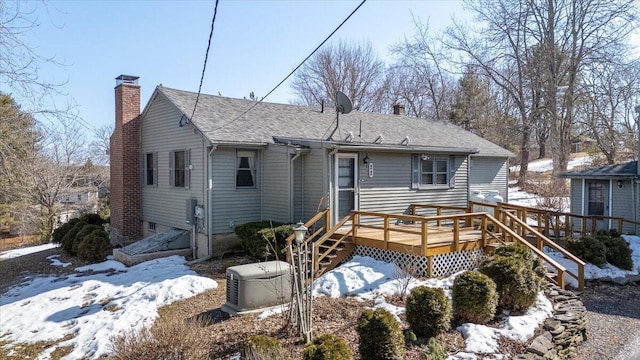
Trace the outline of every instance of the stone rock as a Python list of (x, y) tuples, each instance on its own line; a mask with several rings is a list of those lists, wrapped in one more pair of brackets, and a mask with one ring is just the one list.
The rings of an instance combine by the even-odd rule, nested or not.
[(528, 348), (527, 351), (538, 355), (543, 356), (550, 350), (554, 348), (554, 343), (553, 343), (551, 334), (545, 331), (543, 334), (536, 337)]
[(552, 330), (556, 329), (561, 326), (561, 322), (557, 320), (550, 319), (546, 319), (543, 326), (545, 330)]
[(561, 325), (558, 328), (551, 330), (548, 331), (554, 336), (556, 336), (564, 332), (565, 331), (565, 327)]
[(619, 285), (623, 285), (627, 283), (629, 281), (627, 277), (626, 276), (622, 276), (620, 277), (615, 277), (611, 279), (612, 282), (617, 284)]

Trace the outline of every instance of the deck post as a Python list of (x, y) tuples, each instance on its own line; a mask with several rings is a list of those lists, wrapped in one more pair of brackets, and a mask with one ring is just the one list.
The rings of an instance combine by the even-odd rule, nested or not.
[(388, 251), (389, 247), (389, 243), (388, 245), (389, 239), (389, 215), (387, 214), (385, 214), (384, 219), (384, 237), (385, 247)]
[(432, 278), (433, 276), (433, 256), (427, 256), (427, 276), (428, 278)]
[(326, 208), (325, 210), (324, 219), (324, 228), (325, 232), (328, 232), (330, 228), (330, 212), (331, 212), (330, 208)]
[(622, 233), (623, 229), (623, 218), (618, 218), (618, 232), (621, 233)]
[(597, 220), (595, 216), (592, 216), (591, 219), (591, 235), (595, 235), (595, 234), (597, 230)]
[(580, 291), (584, 291), (585, 282), (584, 273), (584, 265), (579, 263), (578, 264), (578, 290)]
[(422, 220), (421, 221), (421, 240), (422, 252), (425, 257), (427, 254), (427, 246), (428, 242), (427, 235), (427, 223), (424, 219)]
[(487, 216), (485, 215), (482, 216), (481, 225), (481, 247), (484, 249), (486, 247), (487, 243), (486, 244), (487, 236), (486, 234), (487, 230)]
[(352, 231), (353, 243), (356, 244), (357, 238), (357, 232), (359, 225), (359, 217), (360, 217), (359, 213), (355, 212), (352, 212)]
[(557, 284), (561, 289), (565, 289), (564, 275), (564, 271), (558, 269), (557, 276)]
[(459, 219), (460, 218), (456, 217), (453, 219), (454, 223), (453, 231), (454, 239), (454, 251), (459, 251)]

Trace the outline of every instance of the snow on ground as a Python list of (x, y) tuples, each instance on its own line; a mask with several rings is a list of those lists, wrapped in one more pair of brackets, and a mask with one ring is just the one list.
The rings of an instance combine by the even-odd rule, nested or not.
[[(73, 345), (75, 350), (64, 359), (97, 358), (109, 352), (110, 337), (122, 332), (133, 330), (153, 323), (159, 307), (217, 287), (217, 283), (211, 279), (199, 276), (187, 266), (184, 257), (174, 256), (145, 262), (128, 268), (122, 264), (112, 260), (75, 269), (77, 273), (60, 277), (52, 276), (31, 278), (0, 296), (0, 339), (18, 342), (31, 342), (60, 339), (69, 334), (74, 334), (73, 339), (62, 342), (57, 346)], [(49, 354), (43, 353), (39, 358), (48, 358)], [(55, 263), (60, 261), (56, 258), (50, 258)]]
[[(607, 263), (601, 268), (598, 267), (590, 263), (585, 263), (584, 270), (585, 276), (585, 280), (607, 280), (622, 279), (629, 275), (638, 275), (640, 272), (640, 237), (631, 235), (621, 235), (628, 242), (632, 252), (632, 258), (634, 265), (633, 271), (624, 270)], [(546, 249), (545, 252), (568, 270), (577, 274), (577, 266), (574, 262), (563, 257), (562, 253)], [(565, 283), (574, 287), (578, 286), (577, 280), (570, 276), (565, 275)]]
[(51, 265), (54, 266), (58, 266), (65, 267), (65, 268), (71, 265), (71, 263), (64, 263), (59, 260), (60, 255), (52, 255), (46, 258), (51, 261)]
[[(539, 195), (531, 194), (521, 190), (519, 187), (510, 187), (509, 190), (508, 203), (514, 205), (530, 207), (538, 208), (542, 200)], [(561, 209), (561, 212), (570, 212), (570, 197), (565, 197), (556, 202), (563, 204), (563, 209)], [(530, 224), (537, 224), (537, 222), (533, 222)]]
[[(530, 161), (528, 165), (528, 172), (545, 172), (553, 170), (553, 166), (552, 159), (540, 159), (538, 160)], [(589, 165), (593, 162), (590, 156), (581, 156), (569, 160), (567, 170), (570, 170), (576, 167), (581, 166)], [(510, 167), (510, 171), (515, 172), (520, 171), (520, 165), (515, 165)]]
[(49, 243), (47, 244), (39, 245), (35, 246), (20, 248), (10, 250), (0, 253), (0, 259), (8, 259), (39, 252), (59, 247), (59, 244)]
[[(323, 275), (312, 284), (312, 291), (314, 296), (328, 296), (332, 297), (351, 296), (362, 299), (374, 299), (375, 308), (385, 308), (397, 317), (406, 310), (386, 302), (385, 297), (401, 294), (404, 287), (408, 291), (416, 287), (423, 285), (442, 288), (447, 296), (451, 299), (451, 289), (455, 278), (458, 274), (442, 279), (428, 279), (424, 281), (406, 276), (399, 268), (394, 265), (367, 257), (355, 256), (352, 260)], [(532, 337), (539, 324), (552, 314), (552, 306), (549, 300), (541, 292), (538, 296), (536, 303), (522, 316), (509, 316), (501, 328), (495, 328), (474, 324), (463, 324), (458, 329), (465, 336), (466, 350), (448, 358), (452, 359), (476, 359), (476, 353), (492, 354), (493, 358), (501, 358), (497, 340), (503, 336), (523, 342)]]

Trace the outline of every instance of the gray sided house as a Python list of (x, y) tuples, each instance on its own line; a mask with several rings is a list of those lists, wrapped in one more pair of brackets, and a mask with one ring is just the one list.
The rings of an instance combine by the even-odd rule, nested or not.
[[(562, 177), (570, 179), (571, 187), (570, 197), (571, 201), (571, 213), (582, 215), (598, 215), (612, 217), (620, 217), (634, 221), (640, 221), (640, 173), (638, 167), (638, 161), (631, 161), (625, 163), (602, 166), (584, 170), (564, 173)], [(616, 224), (612, 224), (612, 220), (605, 219), (598, 222), (598, 229), (616, 228)], [(638, 229), (630, 223), (624, 223), (623, 232), (638, 233)], [(574, 227), (579, 225), (574, 223)]]
[[(140, 199), (140, 235), (145, 236), (171, 228), (195, 231), (198, 258), (219, 254), (226, 241), (235, 238), (233, 231), (236, 226), (250, 221), (269, 220), (288, 223), (307, 220), (326, 207), (331, 207), (333, 224), (353, 210), (406, 214), (410, 203), (426, 203), (465, 206), (473, 190), (497, 190), (507, 201), (508, 195), (508, 160), (512, 153), (457, 126), (399, 115), (353, 112), (340, 115), (337, 122), (335, 109), (268, 103), (201, 94), (192, 118), (197, 93), (158, 86), (139, 117)], [(188, 221), (194, 208), (199, 217), (195, 224)]]

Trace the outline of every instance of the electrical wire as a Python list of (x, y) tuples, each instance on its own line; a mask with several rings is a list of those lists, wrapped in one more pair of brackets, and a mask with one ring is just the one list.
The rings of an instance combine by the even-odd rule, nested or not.
[(214, 30), (214, 26), (216, 18), (219, 1), (220, 0), (216, 0), (214, 10), (208, 42), (208, 43), (205, 55), (203, 68), (202, 72), (198, 91), (192, 114), (190, 118), (191, 120), (194, 117), (199, 100), (203, 83), (203, 81), (206, 69), (209, 52), (210, 50), (211, 42)]
[(280, 82), (263, 97), (240, 115), (226, 123), (211, 130), (213, 131), (221, 129), (231, 124), (239, 119), (248, 113), (261, 103), (280, 86), (292, 75), (312, 56), (334, 35), (367, 0), (362, 0), (360, 4), (327, 36), (313, 51)]

